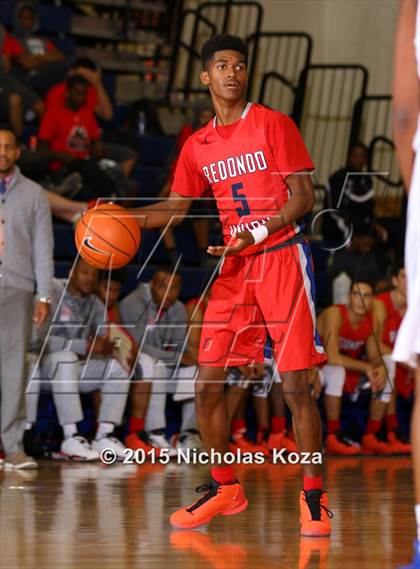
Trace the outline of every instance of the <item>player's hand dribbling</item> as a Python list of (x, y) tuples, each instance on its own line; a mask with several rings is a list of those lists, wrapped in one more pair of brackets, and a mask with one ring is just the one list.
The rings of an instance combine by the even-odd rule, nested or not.
[(232, 255), (236, 255), (247, 247), (254, 245), (254, 239), (250, 231), (244, 231), (242, 232), (238, 232), (229, 242), (228, 246), (209, 246), (206, 252), (211, 255), (220, 257), (224, 255), (228, 256)]

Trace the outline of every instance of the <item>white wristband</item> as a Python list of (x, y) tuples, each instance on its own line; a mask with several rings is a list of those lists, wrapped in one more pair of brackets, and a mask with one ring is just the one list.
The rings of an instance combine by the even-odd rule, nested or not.
[(257, 227), (257, 228), (249, 230), (252, 235), (254, 239), (255, 244), (258, 244), (264, 241), (268, 236), (268, 230), (266, 226), (267, 225), (262, 224)]

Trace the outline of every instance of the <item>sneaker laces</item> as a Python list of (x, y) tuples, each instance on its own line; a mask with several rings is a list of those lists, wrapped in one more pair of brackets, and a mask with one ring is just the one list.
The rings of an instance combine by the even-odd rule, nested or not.
[(88, 440), (84, 437), (80, 435), (76, 434), (68, 438), (72, 438), (79, 442), (80, 444), (85, 445), (89, 445), (89, 444)]
[(325, 511), (329, 519), (333, 519), (333, 512), (323, 505), (321, 503), (321, 499), (323, 492), (322, 490), (310, 490), (308, 491), (304, 491), (305, 499), (311, 513), (312, 519), (316, 521), (321, 521), (321, 508)]
[(203, 492), (207, 492), (204, 496), (196, 501), (192, 506), (186, 509), (187, 512), (191, 513), (202, 505), (210, 499), (217, 495), (219, 486), (221, 486), (215, 481), (211, 481), (210, 483), (204, 484), (196, 487), (196, 492), (200, 493)]

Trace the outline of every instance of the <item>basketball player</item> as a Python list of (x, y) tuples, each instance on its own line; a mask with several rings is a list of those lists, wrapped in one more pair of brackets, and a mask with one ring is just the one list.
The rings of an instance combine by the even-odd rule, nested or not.
[(343, 392), (350, 394), (353, 398), (357, 398), (364, 375), (374, 394), (371, 402), (367, 429), (362, 441), (362, 450), (364, 454), (390, 454), (397, 451), (390, 445), (377, 437), (387, 405), (391, 399), (392, 389), (395, 372), (395, 365), (390, 356), (381, 358), (380, 344), (376, 336), (376, 319), (374, 324), (373, 301), (373, 284), (360, 278), (352, 282), (348, 305), (341, 304), (330, 306), (319, 316), (318, 325), (328, 356), (328, 363), (320, 372), (325, 391), (324, 400), (328, 425), (328, 435), (326, 441), (326, 451), (330, 454), (351, 455), (360, 454), (360, 448), (347, 439), (340, 430), (340, 417)]
[[(225, 246), (209, 246), (208, 254), (224, 257), (219, 277), (213, 285), (202, 329), (199, 358), (200, 370), (195, 384), (197, 417), (205, 447), (225, 454), (228, 450), (229, 426), (224, 395), (224, 383), (229, 367), (263, 363), (267, 332), (273, 343), (286, 401), (292, 412), (299, 451), (321, 452), (321, 424), (318, 409), (309, 389), (308, 368), (325, 360), (325, 354), (315, 327), (314, 284), (310, 250), (301, 233), (301, 217), (312, 209), (315, 197), (310, 174), (314, 166), (296, 126), (286, 115), (246, 101), (248, 48), (240, 38), (217, 34), (204, 44), (201, 53), (202, 65), (201, 82), (209, 88), (216, 117), (188, 139), (179, 158), (169, 200), (137, 210), (140, 227), (154, 228), (177, 223), (184, 218), (192, 202), (210, 186), (216, 199), (223, 230)], [(206, 493), (193, 504), (172, 513), (171, 524), (176, 527), (191, 528), (206, 524), (217, 514), (232, 515), (246, 510), (248, 502), (232, 467), (223, 462), (211, 465), (211, 482), (196, 489)], [(301, 534), (307, 536), (328, 536), (331, 530), (327, 493), (323, 490), (320, 464), (303, 465), (303, 489), (300, 495)]]
[(419, 360), (420, 350), (420, 230), (418, 218), (420, 207), (420, 126), (419, 118), (420, 100), (419, 78), (420, 74), (420, 12), (418, 4), (415, 0), (402, 0), (396, 38), (394, 74), (394, 115), (395, 139), (401, 172), (405, 186), (409, 193), (407, 216), (407, 226), (405, 242), (405, 263), (407, 282), (407, 310), (399, 330), (393, 354), (394, 360), (416, 367), (416, 394), (411, 426), (411, 439), (413, 447), (413, 455), (415, 498), (415, 510), (417, 525), (417, 540), (415, 544), (415, 555), (411, 568), (420, 568), (420, 364)]
[[(392, 279), (393, 289), (376, 296), (374, 302), (374, 310), (377, 317), (379, 329), (378, 336), (381, 340), (381, 352), (389, 357), (392, 351), (399, 328), (407, 307), (406, 292), (406, 278), (404, 266), (400, 263), (396, 263), (392, 270)], [(407, 398), (413, 387), (413, 374), (411, 368), (402, 364), (395, 364), (395, 382), (393, 392), (386, 411), (385, 420), (387, 431), (387, 440), (397, 453), (411, 453), (411, 446), (398, 427), (398, 422), (396, 412), (396, 393), (402, 393)]]

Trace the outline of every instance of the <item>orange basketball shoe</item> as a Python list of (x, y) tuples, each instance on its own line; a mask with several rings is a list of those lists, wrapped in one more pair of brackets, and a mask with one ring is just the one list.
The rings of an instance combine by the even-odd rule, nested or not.
[(205, 495), (189, 507), (178, 510), (171, 515), (170, 520), (171, 525), (180, 529), (190, 529), (204, 525), (210, 522), (212, 518), (219, 514), (224, 515), (234, 515), (242, 512), (248, 507), (248, 501), (246, 498), (242, 487), (237, 480), (229, 484), (220, 484), (213, 479), (208, 483), (195, 488), (197, 492), (206, 492)]
[(344, 435), (339, 432), (328, 434), (325, 443), (325, 450), (328, 455), (344, 455), (348, 456), (355, 455), (360, 453), (360, 447), (353, 444)]
[(146, 458), (150, 458), (151, 454), (147, 454), (154, 450), (155, 457), (159, 459), (160, 453), (160, 449), (152, 445), (146, 432), (144, 431), (137, 431), (139, 432), (129, 434), (125, 439), (125, 443), (127, 447), (133, 450), (143, 450), (146, 454)]
[(295, 441), (291, 438), (287, 436), (286, 431), (284, 431), (280, 433), (270, 433), (267, 444), (270, 450), (279, 449), (285, 448), (289, 453), (294, 452), (299, 452)]
[(330, 520), (333, 516), (332, 512), (328, 509), (328, 498), (327, 493), (321, 490), (312, 490), (306, 491), (302, 490), (300, 494), (300, 511), (301, 535), (307, 537), (328, 537), (331, 533), (331, 525)]
[(242, 435), (234, 438), (235, 450), (239, 448), (243, 452), (247, 452), (254, 453), (258, 452), (263, 453), (266, 457), (271, 453), (265, 443), (263, 442), (259, 444), (254, 442), (249, 439), (244, 435)]
[(367, 455), (376, 454), (386, 455), (393, 454), (397, 451), (387, 442), (380, 440), (376, 434), (372, 433), (363, 436), (362, 443), (362, 450), (363, 454), (369, 454)]
[(387, 436), (387, 440), (392, 449), (394, 453), (401, 454), (410, 454), (412, 450), (412, 446), (406, 437), (396, 429), (397, 430), (392, 430), (388, 431)]

